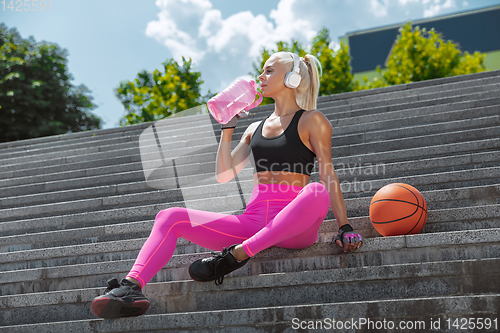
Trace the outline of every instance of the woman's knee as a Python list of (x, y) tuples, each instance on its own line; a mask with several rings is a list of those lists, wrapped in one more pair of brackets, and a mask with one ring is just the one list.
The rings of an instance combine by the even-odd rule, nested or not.
[(313, 195), (315, 197), (319, 197), (323, 199), (327, 198), (328, 197), (329, 199), (329, 194), (327, 189), (326, 188), (322, 183), (317, 182), (313, 182), (308, 184), (303, 188), (303, 191), (307, 192), (309, 195)]
[(179, 221), (185, 219), (186, 213), (186, 208), (178, 207), (172, 207), (167, 209), (162, 210), (156, 215), (155, 219), (154, 228), (169, 228)]
[(328, 210), (330, 203), (330, 196), (326, 187), (322, 184), (318, 182), (313, 182), (306, 185), (303, 190), (311, 201), (313, 205), (319, 209), (324, 209)]

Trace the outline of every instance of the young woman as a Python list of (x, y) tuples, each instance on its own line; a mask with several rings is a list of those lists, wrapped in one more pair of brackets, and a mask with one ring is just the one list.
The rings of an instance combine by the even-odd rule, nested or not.
[[(142, 248), (130, 272), (120, 283), (115, 279), (109, 280), (105, 294), (95, 299), (90, 306), (94, 314), (103, 318), (112, 318), (141, 315), (149, 309), (149, 302), (140, 291), (150, 280), (172, 257), (179, 236), (205, 248), (222, 251), (213, 257), (195, 261), (189, 268), (190, 277), (198, 281), (213, 281), (217, 284), (221, 284), (225, 275), (245, 265), (250, 258), (263, 250), (273, 246), (296, 249), (306, 248), (316, 242), (319, 228), (331, 206), (339, 226), (339, 233), (333, 240), (348, 253), (362, 245), (361, 236), (354, 232), (349, 224), (338, 178), (333, 167), (331, 155), (331, 144), (332, 128), (328, 119), (320, 112), (315, 110), (319, 87), (318, 60), (310, 54), (301, 59), (293, 53), (281, 52), (272, 55), (267, 61), (259, 78), (263, 95), (275, 99), (275, 109), (264, 121), (252, 123), (244, 132), (238, 145), (231, 151), (232, 135), (239, 117), (235, 116), (228, 124), (222, 125), (221, 136), (216, 159), (216, 180), (221, 183), (228, 182), (250, 162), (254, 167), (254, 189), (244, 213), (240, 215), (231, 215), (180, 208), (171, 208), (159, 212), (149, 237)], [(320, 182), (308, 183), (315, 157), (318, 163)]]

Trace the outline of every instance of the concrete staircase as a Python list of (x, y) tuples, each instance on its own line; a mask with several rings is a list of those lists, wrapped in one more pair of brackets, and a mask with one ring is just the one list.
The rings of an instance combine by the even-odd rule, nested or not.
[[(354, 253), (344, 254), (331, 243), (337, 227), (331, 210), (322, 226), (317, 244), (303, 250), (269, 249), (259, 254), (218, 288), (212, 283), (200, 283), (189, 280), (187, 268), (193, 260), (211, 255), (208, 251), (182, 239), (173, 258), (143, 290), (153, 304), (145, 316), (112, 320), (96, 319), (89, 309), (91, 299), (103, 293), (106, 279), (125, 276), (149, 233), (156, 214), (162, 209), (178, 206), (228, 213), (241, 213), (252, 189), (252, 169), (248, 166), (239, 174), (238, 179), (227, 184), (215, 184), (214, 166), (219, 127), (207, 114), (172, 119), (128, 127), (27, 140), (0, 144), (0, 332), (143, 332), (162, 331), (185, 332), (279, 332), (329, 327), (334, 319), (340, 331), (365, 331), (395, 324), (394, 330), (401, 324), (429, 331), (459, 331), (455, 318), (490, 318), (490, 331), (498, 331), (500, 304), (500, 78), (500, 70), (365, 91), (321, 97), (317, 106), (333, 124), (333, 161), (341, 181), (350, 223), (365, 237), (364, 245)], [(410, 236), (380, 237), (372, 227), (368, 217), (369, 203), (375, 192), (384, 185), (396, 182), (408, 183), (421, 191), (428, 203), (429, 217), (422, 233)], [(272, 111), (273, 105), (255, 108), (252, 115), (240, 121), (234, 135), (236, 145), (244, 129), (252, 122), (261, 120)], [(310, 181), (319, 181), (316, 170)]]

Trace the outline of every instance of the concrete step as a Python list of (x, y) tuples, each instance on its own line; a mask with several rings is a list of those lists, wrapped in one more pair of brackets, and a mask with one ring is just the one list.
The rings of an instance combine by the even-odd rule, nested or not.
[[(119, 258), (135, 258), (149, 234), (154, 221), (141, 221), (134, 223), (51, 232), (13, 236), (0, 239), (3, 251), (0, 255), (0, 270), (5, 271), (87, 263), (115, 260)], [(500, 220), (500, 203), (481, 206), (471, 206), (456, 208), (429, 210), (429, 217), (422, 233), (444, 232), (451, 231), (488, 229), (497, 227)], [(368, 216), (350, 219), (351, 223), (364, 238), (375, 237), (379, 236), (372, 226)], [(321, 238), (329, 241), (338, 231), (337, 224), (333, 218), (324, 221), (320, 229)], [(180, 239), (175, 254), (185, 254), (203, 252), (204, 250), (188, 241)], [(112, 237), (114, 240), (96, 241), (97, 236), (105, 237)], [(58, 242), (50, 241), (51, 237), (65, 244), (57, 246)], [(34, 244), (27, 243), (30, 239)]]
[[(64, 145), (65, 151), (55, 151), (49, 148), (50, 152), (46, 152), (42, 149), (33, 149), (29, 152), (25, 151), (12, 152), (7, 155), (3, 154), (3, 158), (0, 162), (0, 165), (8, 166), (10, 164), (33, 162), (37, 161), (39, 155), (31, 155), (31, 153), (36, 153), (41, 154), (44, 159), (62, 158), (67, 154), (67, 150), (89, 154), (107, 150), (107, 147), (117, 146), (132, 145), (134, 141), (137, 141), (137, 136), (126, 136), (86, 143), (79, 142), (74, 145)], [(347, 117), (346, 120), (352, 122), (352, 116), (363, 116), (374, 117), (379, 113), (391, 113), (407, 109), (421, 108), (425, 108), (429, 106), (450, 103), (457, 103), (463, 100), (467, 101), (469, 107), (485, 105), (486, 100), (496, 99), (497, 95), (498, 87), (494, 84), (491, 91), (483, 92), (433, 100), (414, 103), (397, 104), (392, 106), (372, 107), (356, 111), (343, 112), (342, 115), (337, 114), (333, 115), (335, 119), (334, 125), (343, 118)], [(191, 120), (195, 121), (189, 126), (195, 129), (197, 134), (200, 129), (211, 136), (220, 134), (220, 130), (214, 130), (211, 124), (213, 121), (208, 122), (202, 118), (198, 117)], [(178, 129), (179, 124), (170, 120), (162, 126), (162, 130), (169, 131), (173, 129)], [(245, 119), (240, 122), (241, 130), (253, 121), (262, 119), (263, 115), (256, 119)], [(332, 109), (324, 109), (324, 113), (331, 116)], [(475, 99), (482, 102), (475, 103)], [(11, 164), (9, 168), (15, 168)], [(101, 147), (100, 143), (106, 145)], [(199, 136), (196, 137), (202, 142)], [(161, 130), (158, 134), (162, 135)], [(498, 104), (498, 100), (494, 103)], [(403, 114), (400, 118), (404, 118)], [(192, 133), (192, 130), (188, 135)]]
[[(363, 125), (345, 126), (334, 129), (334, 140), (339, 144), (346, 141), (363, 139), (368, 140), (382, 136), (388, 138), (406, 134), (408, 127), (415, 126), (417, 131), (430, 132), (443, 126), (458, 128), (471, 119), (480, 127), (479, 119), (487, 120), (487, 117), (499, 116), (500, 106), (495, 105), (490, 107), (484, 107), (473, 109), (455, 110), (428, 115), (426, 114), (418, 116), (414, 115), (405, 118), (379, 121), (375, 119)], [(142, 165), (140, 157), (136, 155), (128, 155), (119, 157), (71, 163), (67, 163), (62, 157), (58, 159), (59, 165), (42, 166), (39, 162), (19, 164), (14, 164), (4, 167), (5, 171), (0, 172), (0, 179), (8, 179), (13, 182), (22, 177), (28, 183), (33, 176), (55, 174), (61, 177), (77, 170), (90, 169), (106, 170), (111, 168), (126, 171), (142, 169)], [(189, 161), (178, 160), (179, 164), (213, 161), (214, 159), (190, 154)], [(419, 124), (432, 124), (430, 127)], [(455, 121), (449, 125), (444, 122)], [(47, 160), (52, 162), (55, 160)]]
[[(497, 185), (500, 181), (495, 182), (491, 179), (499, 179), (500, 168), (491, 168), (434, 174), (415, 177), (404, 177), (380, 180), (375, 180), (370, 183), (354, 183), (349, 185), (354, 193), (357, 189), (359, 197), (347, 198), (345, 200), (349, 218), (367, 216), (370, 199), (376, 190), (390, 183), (401, 182), (411, 184), (420, 190), (427, 199), (430, 209), (452, 208), (462, 205), (474, 205), (495, 204), (498, 200), (498, 190)], [(250, 191), (245, 191), (242, 197), (238, 195), (216, 199), (203, 199), (165, 203), (151, 204), (138, 203), (134, 206), (128, 203), (126, 208), (118, 208), (111, 206), (107, 209), (81, 213), (63, 214), (47, 217), (34, 217), (22, 220), (18, 219), (0, 223), (3, 236), (10, 236), (18, 234), (32, 233), (94, 226), (106, 224), (114, 224), (135, 222), (143, 220), (153, 220), (159, 210), (171, 207), (183, 207), (187, 205), (189, 208), (233, 214), (241, 213), (244, 208), (242, 201), (248, 202)], [(442, 188), (449, 189), (448, 193), (454, 193), (455, 199), (450, 198), (452, 195), (427, 193), (433, 190), (438, 190)], [(468, 189), (470, 183), (476, 183), (477, 188)], [(451, 190), (460, 185), (464, 190)], [(344, 183), (340, 185), (345, 188), (349, 187)], [(442, 196), (443, 200), (438, 197)]]
[[(354, 103), (358, 102), (360, 103), (367, 102), (371, 100), (390, 100), (393, 94), (411, 95), (413, 91), (419, 94), (432, 92), (441, 89), (456, 89), (478, 85), (481, 85), (483, 81), (488, 84), (496, 82), (496, 77), (500, 75), (500, 71), (486, 72), (433, 80), (419, 82), (388, 87), (354, 92), (334, 95), (319, 97), (318, 104), (322, 104), (334, 101)], [(122, 136), (124, 132), (141, 132), (152, 124), (150, 123), (129, 126), (104, 130), (98, 130), (46, 137), (4, 143), (0, 143), (0, 149), (9, 149), (13, 151), (39, 145), (51, 146), (64, 145), (73, 140), (84, 140), (90, 137), (94, 138), (99, 137), (118, 136)], [(274, 105), (260, 106), (254, 110), (264, 111), (273, 109)], [(182, 122), (186, 118), (178, 118), (171, 120)]]
[[(317, 243), (303, 250), (292, 250), (277, 248), (268, 249), (258, 254), (244, 267), (234, 272), (229, 276), (247, 276), (272, 273), (284, 273), (308, 270), (335, 269), (345, 267), (357, 267), (440, 261), (498, 258), (500, 254), (500, 228), (471, 230), (387, 237), (366, 238), (363, 246), (355, 252), (331, 257), (327, 257), (338, 254), (342, 251), (331, 242), (333, 234), (324, 233)], [(102, 249), (106, 262), (80, 263), (72, 263), (70, 257), (67, 265), (27, 269), (0, 272), (0, 283), (3, 296), (7, 295), (97, 287), (113, 276), (125, 276), (134, 263), (137, 252), (130, 249), (139, 247), (136, 240), (109, 243), (107, 249)], [(192, 261), (212, 255), (209, 253), (199, 252), (179, 255), (175, 255), (150, 282), (158, 282), (191, 280), (186, 270)], [(78, 257), (85, 246), (76, 246), (74, 255)], [(112, 246), (122, 246), (114, 259)], [(123, 246), (129, 246), (128, 252), (123, 250)], [(103, 244), (95, 244), (96, 249)], [(58, 248), (66, 252), (70, 249)]]
[[(353, 177), (359, 180), (367, 179), (380, 167), (384, 174), (399, 175), (407, 175), (428, 172), (437, 172), (444, 171), (448, 166), (454, 170), (461, 170), (471, 167), (489, 166), (489, 163), (494, 162), (500, 147), (500, 139), (487, 139), (477, 141), (430, 147), (420, 147), (411, 149), (351, 156), (352, 157), (333, 157), (333, 163), (340, 179), (350, 181)], [(4, 192), (0, 193), (0, 197), (10, 194), (15, 196), (0, 199), (0, 207), (26, 206), (33, 204), (56, 202), (69, 198), (82, 199), (98, 196), (108, 196), (133, 193), (149, 192), (153, 190), (143, 181), (120, 184), (113, 184), (83, 188), (72, 188), (68, 190), (59, 190), (37, 194), (37, 188), (45, 189), (45, 185), (39, 186), (28, 185), (19, 187), (7, 187)], [(441, 155), (443, 150), (452, 156), (433, 158), (427, 158)], [(211, 162), (215, 159), (215, 153), (207, 153)], [(435, 166), (437, 169), (428, 169)], [(467, 153), (471, 151), (480, 153)]]
[(362, 331), (381, 329), (392, 327), (404, 330), (410, 327), (416, 331), (431, 330), (441, 332), (465, 332), (459, 329), (463, 323), (464, 314), (473, 318), (488, 318), (488, 328), (498, 329), (497, 315), (500, 310), (500, 293), (491, 294), (458, 296), (410, 298), (392, 300), (330, 303), (229, 310), (206, 311), (172, 314), (144, 315), (144, 316), (114, 320), (91, 319), (87, 320), (75, 320), (42, 324), (8, 326), (0, 327), (0, 332), (25, 333), (79, 332), (83, 333), (140, 332), (162, 331), (167, 332), (239, 332), (243, 333), (286, 332), (294, 332), (303, 327), (302, 331), (309, 329), (332, 329), (332, 324), (340, 328), (339, 332), (351, 332), (353, 327)]
[[(159, 210), (177, 206), (219, 212), (236, 212), (242, 210), (249, 199), (254, 184), (250, 181), (239, 181), (239, 189), (234, 181), (225, 184), (188, 187), (182, 189), (183, 200), (178, 201), (181, 190), (149, 192), (149, 195), (137, 194), (81, 200), (73, 202), (64, 202), (19, 208), (5, 209), (0, 219), (1, 236), (7, 236), (20, 229), (26, 232), (36, 232), (81, 226), (89, 226), (101, 223), (119, 223), (122, 218), (153, 218)], [(448, 189), (455, 187), (466, 187), (491, 185), (500, 183), (500, 167), (488, 167), (467, 170), (388, 178), (383, 177), (366, 181), (341, 182), (342, 193), (347, 198), (346, 205), (351, 217), (366, 215), (360, 209), (367, 209), (368, 205), (362, 206), (349, 199), (360, 197), (370, 198), (379, 188), (391, 183), (405, 183), (410, 184), (423, 192), (431, 190)], [(190, 200), (190, 193), (196, 193), (194, 197)], [(203, 197), (209, 195), (210, 199)], [(247, 171), (250, 176), (251, 171)], [(481, 200), (482, 196), (477, 199)]]
[[(154, 221), (141, 221), (137, 222), (96, 227), (64, 230), (51, 232), (11, 236), (1, 238), (2, 246), (10, 246), (7, 250), (0, 254), (0, 263), (2, 271), (37, 268), (114, 260), (117, 253), (137, 251), (131, 256), (135, 257), (151, 231)], [(364, 238), (376, 237), (380, 236), (373, 228), (367, 217), (349, 219)], [(175, 255), (206, 252), (206, 250), (184, 239), (178, 239)], [(329, 219), (324, 221), (319, 230), (321, 239), (331, 240), (331, 236), (337, 234), (338, 228), (335, 220)], [(64, 240), (73, 239), (80, 242), (82, 238), (91, 237), (91, 242), (57, 245), (57, 241), (50, 242), (50, 239)], [(11, 243), (19, 240), (23, 241), (39, 239), (31, 248), (31, 244), (25, 244), (21, 250)], [(99, 241), (95, 239), (98, 237), (115, 236), (114, 240)], [(494, 214), (495, 207), (479, 207), (487, 210), (488, 215)], [(474, 214), (469, 211), (468, 218), (474, 218)], [(103, 254), (112, 256), (104, 258)], [(484, 218), (484, 213), (478, 218)], [(56, 259), (49, 262), (52, 257)]]
[[(38, 249), (25, 249), (13, 252), (5, 252), (0, 254), (0, 270), (9, 271), (92, 263), (131, 259), (136, 258), (152, 227), (152, 222), (138, 222), (131, 225), (120, 225), (115, 228), (110, 227), (108, 233), (118, 237), (112, 241), (91, 242), (59, 246), (53, 243), (44, 247), (37, 243)], [(429, 233), (470, 230), (489, 229), (497, 227), (499, 222), (500, 205), (493, 205), (436, 210), (429, 213), (432, 218), (428, 220), (422, 233)], [(350, 219), (351, 223), (364, 238), (379, 237), (378, 233), (374, 230), (368, 217)], [(175, 255), (182, 255), (205, 252), (203, 248), (183, 239), (178, 239)], [(324, 241), (329, 242), (337, 233), (338, 229), (335, 220), (326, 220), (320, 229), (320, 242)], [(60, 231), (55, 233), (39, 234), (42, 243), (47, 236), (69, 236)], [(93, 231), (97, 233), (99, 231), (87, 228), (80, 232), (80, 236)], [(78, 233), (79, 230), (67, 230), (66, 233)], [(121, 237), (125, 232), (129, 232), (129, 237)], [(442, 215), (446, 218), (439, 219)], [(104, 235), (107, 231), (101, 231)], [(143, 237), (136, 234), (141, 233)], [(132, 232), (137, 229), (137, 233)]]
[[(448, 189), (443, 190), (421, 191), (428, 204), (429, 214), (428, 220), (423, 232), (432, 232), (453, 231), (494, 227), (500, 214), (495, 206), (500, 204), (500, 184), (491, 185)], [(153, 225), (153, 218), (149, 220), (91, 227), (77, 227), (71, 229), (29, 233), (22, 229), (11, 231), (12, 235), (0, 237), (0, 252), (7, 252), (38, 249), (53, 247), (106, 242), (126, 239), (147, 238)], [(351, 216), (351, 222), (357, 229), (361, 228), (370, 229), (370, 224), (363, 221), (368, 219), (368, 208), (373, 192), (364, 192), (364, 197), (345, 199), (353, 210), (364, 210), (365, 215), (357, 218)], [(331, 227), (336, 233), (336, 224)], [(323, 225), (327, 224), (332, 220), (326, 220)]]
[(394, 93), (408, 93), (413, 90), (422, 91), (426, 93), (442, 89), (443, 86), (458, 85), (453, 88), (466, 87), (469, 82), (491, 78), (495, 77), (500, 75), (500, 71), (492, 71), (466, 75), (429, 80), (381, 88), (358, 91), (319, 97), (322, 103), (330, 101), (355, 100), (363, 101), (383, 99)]
[[(31, 186), (27, 187), (25, 191), (33, 192), (34, 189), (36, 193), (37, 188), (44, 190), (51, 189), (51, 186), (56, 185), (53, 183), (45, 183), (40, 186), (34, 185), (33, 187), (33, 182), (29, 182)], [(122, 181), (126, 181), (126, 180), (130, 181), (130, 178), (123, 180), (123, 176), (132, 176), (132, 179), (141, 179), (143, 175), (139, 172), (135, 172), (135, 173), (124, 175), (125, 173), (114, 175), (113, 181), (117, 181), (121, 177)], [(23, 188), (15, 187), (11, 187), (7, 189), (6, 193), (13, 194), (23, 193)], [(198, 166), (191, 166), (191, 168), (196, 167), (194, 168), (201, 166), (198, 163)], [(93, 173), (97, 173), (100, 171), (93, 171)], [(56, 177), (61, 177), (60, 175), (56, 175)], [(187, 171), (192, 172), (192, 169)], [(86, 170), (85, 173), (89, 173)], [(86, 186), (83, 183), (82, 186)], [(96, 184), (99, 185), (99, 183)], [(107, 168), (110, 169), (112, 168)], [(88, 181), (87, 184), (88, 186)]]
[[(307, 305), (307, 304), (352, 302), (444, 296), (455, 296), (500, 293), (500, 285), (490, 283), (500, 272), (500, 259), (490, 259), (437, 262), (319, 270), (287, 273), (265, 274), (228, 279), (219, 288), (210, 283), (201, 283), (193, 281), (184, 281), (148, 284), (143, 290), (152, 304), (148, 315), (157, 314), (256, 308)], [(0, 297), (0, 310), (3, 318), (2, 325), (14, 325), (71, 320), (95, 319), (89, 310), (91, 301), (103, 292), (104, 287), (7, 296)]]
[[(435, 145), (436, 142), (442, 143), (458, 142), (466, 140), (475, 140), (498, 136), (498, 132), (500, 128), (489, 123), (490, 127), (478, 129), (464, 129), (460, 131), (454, 131), (446, 133), (430, 134), (418, 136), (419, 133), (414, 133), (415, 137), (410, 137), (388, 140), (382, 140), (366, 143), (362, 141), (364, 136), (359, 137), (354, 143), (338, 147), (334, 145), (334, 153), (340, 152), (343, 155), (350, 155), (353, 146), (358, 153), (366, 152), (381, 151), (373, 146), (382, 147), (385, 151), (393, 149), (410, 148), (424, 144)], [(123, 182), (138, 181), (143, 177), (142, 171), (116, 173), (115, 175), (100, 177), (106, 182), (98, 181), (99, 176), (91, 177), (86, 177), (88, 174), (100, 173), (94, 169), (86, 170), (82, 170), (76, 171), (72, 171), (65, 173), (61, 173), (13, 179), (7, 179), (0, 182), (3, 186), (10, 187), (16, 183), (26, 183), (30, 184), (30, 189), (46, 191), (56, 184), (64, 183), (64, 180), (57, 182), (56, 180), (71, 177), (79, 177), (80, 182), (88, 185), (104, 185), (121, 181)], [(475, 121), (481, 122), (497, 122), (499, 116), (493, 116), (493, 118), (481, 118)], [(13, 188), (9, 193), (13, 195), (22, 194), (23, 189)], [(203, 168), (201, 164), (194, 164), (190, 168)], [(462, 121), (460, 123), (466, 126), (474, 121)], [(423, 127), (420, 132), (424, 134), (429, 127)], [(93, 178), (98, 182), (88, 182), (89, 178)], [(210, 147), (213, 150), (217, 149), (215, 145)], [(113, 168), (100, 168), (109, 171)], [(337, 139), (332, 139), (335, 145)], [(192, 173), (192, 170), (188, 170), (187, 173)], [(397, 133), (403, 133), (406, 131), (400, 131)], [(406, 132), (410, 132), (409, 128)]]
[[(453, 122), (478, 119), (478, 118), (496, 116), (498, 115), (500, 106), (497, 103), (491, 106), (471, 107), (466, 103), (455, 103), (453, 110), (446, 110), (452, 107), (447, 107), (439, 113), (435, 113), (413, 112), (401, 118), (385, 119), (380, 118), (387, 118), (385, 113), (383, 117), (366, 117), (367, 122), (361, 123), (356, 123), (352, 125), (340, 125), (336, 124), (334, 127), (334, 137), (342, 137), (345, 135), (352, 135), (362, 133), (380, 132), (386, 130), (389, 132), (404, 129), (411, 127), (422, 127), (430, 125), (442, 126), (449, 122)], [(337, 120), (332, 120), (332, 122), (343, 122), (339, 119)], [(426, 110), (418, 110), (421, 111), (428, 111)]]
[[(386, 163), (379, 159), (376, 164), (368, 162), (341, 163), (333, 164), (341, 182), (364, 181), (379, 179), (384, 176), (408, 176), (427, 173), (445, 172), (451, 170), (464, 170), (473, 168), (494, 166), (499, 164), (500, 156), (499, 151), (464, 154), (457, 156), (450, 156), (391, 163)], [(49, 193), (21, 195), (4, 198), (0, 200), (0, 209), (20, 207), (25, 208), (36, 205), (59, 202), (65, 202), (69, 197), (74, 201), (81, 199), (93, 198), (94, 201), (105, 197), (118, 199), (122, 196), (137, 196), (141, 195), (148, 196), (151, 192), (161, 200), (172, 197), (168, 194), (159, 194), (166, 191), (152, 189), (143, 182), (137, 182), (128, 186), (116, 185), (107, 185), (81, 189), (62, 190)], [(186, 164), (184, 173), (194, 173), (203, 171), (203, 168), (215, 170), (215, 162), (211, 162), (203, 165), (197, 164), (192, 165)], [(216, 188), (227, 192), (227, 186), (221, 185)], [(171, 167), (170, 174), (176, 175)], [(177, 193), (175, 199), (181, 198)], [(8, 188), (15, 188), (14, 184)], [(188, 199), (185, 194), (183, 198)], [(172, 183), (176, 180), (172, 179)]]
[[(453, 105), (446, 104), (433, 109), (432, 108), (412, 109), (407, 110), (406, 114), (398, 110), (391, 112), (384, 110), (384, 113), (374, 115), (370, 114), (362, 122), (360, 117), (349, 118), (350, 113), (344, 118), (335, 117), (331, 121), (335, 127), (342, 125), (343, 126), (354, 124), (360, 125), (361, 122), (365, 123), (369, 126), (374, 123), (385, 119), (393, 121), (400, 118), (403, 119), (401, 123), (398, 127), (407, 127), (420, 124), (416, 123), (407, 123), (406, 117), (418, 115), (429, 115), (429, 113), (438, 113), (475, 108), (481, 109), (490, 106), (497, 106), (500, 102), (496, 92), (493, 93), (494, 98), (482, 98), (477, 101), (469, 101), (465, 103), (457, 103)], [(177, 128), (168, 128), (169, 135), (175, 136), (175, 140), (179, 140), (180, 132), (182, 132), (183, 141), (178, 143), (186, 147), (191, 147), (196, 145), (196, 141), (192, 140), (193, 134), (181, 130)], [(246, 127), (243, 123), (242, 126), (237, 128), (233, 136), (235, 139), (239, 137)], [(168, 154), (176, 157), (184, 155), (181, 153), (172, 148), (169, 148)], [(363, 128), (355, 132), (360, 134), (366, 132), (369, 128)], [(333, 141), (339, 138), (334, 130), (334, 134)], [(425, 124), (429, 124), (429, 121), (421, 117)], [(170, 141), (167, 136), (165, 136), (164, 141)], [(147, 142), (141, 142), (141, 148), (143, 144), (147, 146)], [(495, 116), (494, 109), (489, 111)], [(150, 142), (154, 141), (152, 134)], [(339, 124), (339, 122), (347, 122), (344, 124)], [(165, 135), (160, 133), (159, 136), (162, 137)], [(168, 127), (168, 123), (162, 126)], [(218, 135), (218, 129), (214, 134)], [(153, 146), (156, 151), (156, 143)], [(206, 137), (203, 142), (207, 142)]]
[[(333, 137), (332, 141), (340, 145), (363, 143), (373, 141), (384, 140), (384, 141), (409, 137), (415, 137), (421, 135), (427, 135), (454, 132), (455, 131), (475, 130), (500, 125), (500, 115), (496, 114), (496, 115), (471, 119), (456, 120), (454, 121), (450, 120), (442, 123), (438, 123), (430, 125), (414, 125), (390, 130), (386, 129), (375, 131), (368, 131), (362, 134), (352, 134), (339, 137)], [(500, 111), (500, 105), (497, 110)]]
[(325, 102), (319, 104), (323, 108), (333, 107), (343, 105), (355, 105), (359, 108), (382, 105), (386, 101), (392, 104), (398, 104), (405, 100), (408, 101), (420, 101), (452, 96), (457, 95), (470, 94), (483, 91), (488, 90), (490, 85), (498, 84), (500, 81), (498, 76), (485, 79), (474, 80), (443, 85), (436, 87), (426, 87), (418, 89), (410, 89), (399, 91), (378, 94), (355, 98), (350, 98)]
[[(453, 130), (479, 127), (497, 124), (499, 116), (500, 106), (495, 106), (463, 111), (452, 111), (450, 115), (464, 116), (468, 118), (464, 119), (460, 117), (450, 117), (445, 114), (437, 114), (439, 120), (426, 115), (420, 117), (426, 125), (420, 125), (413, 120), (419, 117), (405, 118), (401, 120), (396, 120), (372, 122), (364, 127), (360, 125), (343, 127), (333, 132), (337, 132), (331, 140), (338, 145), (383, 139), (399, 138), (406, 135), (410, 132), (414, 135), (421, 133), (437, 133), (446, 130)], [(105, 174), (117, 171), (121, 172), (141, 170), (143, 166), (139, 157), (123, 156), (118, 159), (106, 159), (107, 163), (101, 160), (79, 163), (63, 163), (59, 167), (54, 165), (43, 167), (37, 165), (36, 170), (24, 169), (20, 165), (18, 171), (5, 171), (0, 174), (0, 179), (4, 178), (0, 185), (5, 187), (36, 182), (41, 174), (43, 182), (62, 179), (74, 176)], [(213, 162), (214, 161), (198, 154), (190, 154), (188, 158), (179, 158), (178, 165)], [(399, 127), (406, 125), (406, 127), (394, 129), (395, 122), (400, 123)], [(349, 128), (356, 129), (355, 134), (343, 129)]]
[[(399, 118), (403, 119), (409, 116), (438, 113), (463, 109), (498, 105), (500, 101), (497, 93), (498, 87), (491, 91), (483, 92), (470, 95), (455, 96), (451, 98), (430, 101), (426, 101), (419, 104), (412, 103), (400, 104), (387, 107), (370, 107), (359, 110), (353, 110), (335, 113), (330, 109), (320, 109), (331, 121), (333, 125), (341, 125), (369, 123), (383, 119), (391, 120)], [(175, 136), (177, 141), (181, 144), (178, 139), (189, 140), (193, 138), (199, 139), (200, 135), (205, 136), (214, 134), (217, 138), (220, 134), (219, 125), (214, 126), (206, 126), (207, 120), (193, 121), (190, 125), (191, 131), (187, 132), (176, 124), (171, 124), (169, 120), (162, 121), (156, 125), (161, 124), (157, 129), (159, 137), (168, 136)], [(261, 120), (268, 115), (270, 110), (267, 110), (248, 117), (241, 120), (233, 135), (239, 137), (244, 130), (250, 123)], [(195, 126), (201, 122), (200, 128)], [(151, 142), (156, 141), (152, 137)]]
[(471, 129), (460, 131), (453, 131), (445, 133), (430, 134), (389, 140), (379, 140), (372, 142), (365, 142), (348, 145), (334, 146), (333, 150), (336, 154), (340, 154), (344, 156), (357, 155), (364, 153), (380, 152), (385, 151), (414, 148), (426, 146), (433, 146), (454, 143), (472, 141), (480, 139), (486, 139), (498, 137), (500, 129), (498, 126), (492, 126), (490, 127), (475, 129)]
[[(334, 109), (327, 108), (320, 110), (326, 114), (334, 114), (335, 118), (344, 119), (348, 122), (351, 117), (372, 116), (378, 114), (386, 114), (384, 113), (399, 111), (404, 112), (408, 110), (415, 109), (425, 108), (433, 106), (437, 107), (451, 103), (455, 103), (477, 101), (498, 97), (498, 88), (495, 86), (491, 91), (487, 91), (470, 94), (461, 95), (421, 101), (411, 102), (404, 102), (400, 104), (387, 105), (380, 102), (380, 106), (369, 106), (359, 109), (355, 108), (351, 109), (347, 107)], [(479, 102), (477, 106), (481, 105)]]
[[(406, 90), (383, 94), (369, 95), (365, 97), (359, 97), (340, 101), (347, 104), (358, 105), (357, 107), (373, 107), (381, 103), (385, 105), (402, 102), (406, 99), (408, 101), (419, 101), (457, 95), (471, 94), (491, 89), (499, 80), (497, 76), (487, 78), (471, 80), (439, 86), (438, 91), (436, 91), (436, 87), (430, 87)], [(52, 140), (40, 138), (31, 143), (39, 141), (40, 143), (30, 145), (29, 152), (26, 150), (26, 146), (10, 143), (7, 147), (9, 153), (19, 152), (21, 154), (34, 153), (39, 149), (49, 148), (53, 151), (63, 149), (74, 144), (73, 149), (83, 145), (88, 141), (95, 144), (105, 140), (116, 140), (124, 136), (125, 130), (127, 136), (140, 134), (145, 125), (143, 124), (138, 127), (128, 127), (121, 132), (114, 131), (110, 131), (102, 133), (98, 132), (94, 132), (91, 136), (80, 135), (69, 138), (62, 136), (55, 136)], [(319, 109), (327, 108), (333, 106), (337, 106), (338, 101), (330, 102), (323, 102), (320, 97), (318, 105)], [(183, 120), (175, 120), (178, 122)]]

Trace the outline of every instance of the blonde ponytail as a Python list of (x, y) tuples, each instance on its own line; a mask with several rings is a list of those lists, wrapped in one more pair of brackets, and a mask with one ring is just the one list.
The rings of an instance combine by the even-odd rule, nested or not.
[[(304, 110), (308, 111), (316, 109), (317, 103), (317, 99), (319, 92), (321, 70), (322, 70), (319, 60), (314, 55), (307, 54), (305, 57), (301, 59), (299, 67), (300, 69), (301, 81), (299, 86), (295, 90), (295, 96), (297, 104)], [(318, 74), (318, 67), (320, 72)]]

